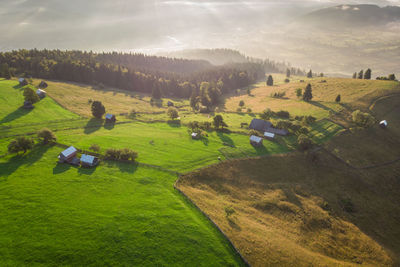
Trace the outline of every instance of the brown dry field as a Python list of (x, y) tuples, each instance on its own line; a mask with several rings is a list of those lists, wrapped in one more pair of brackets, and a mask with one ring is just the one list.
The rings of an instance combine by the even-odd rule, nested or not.
[[(370, 111), (378, 118), (384, 118), (388, 120), (390, 127), (384, 131), (378, 127), (346, 133), (334, 138), (319, 150), (306, 153), (298, 152), (255, 159), (237, 160), (225, 162), (181, 177), (177, 183), (178, 187), (192, 199), (220, 227), (251, 265), (260, 266), (399, 266), (400, 260), (400, 161), (385, 165), (381, 165), (400, 158), (400, 97), (396, 96), (378, 100)], [(351, 167), (348, 163), (358, 166), (370, 166), (374, 168), (362, 169)]]

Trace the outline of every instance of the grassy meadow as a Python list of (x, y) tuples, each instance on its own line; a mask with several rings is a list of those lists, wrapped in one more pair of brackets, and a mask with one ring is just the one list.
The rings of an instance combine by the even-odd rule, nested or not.
[(123, 266), (139, 265), (144, 266), (164, 266), (168, 265), (185, 266), (191, 265), (204, 266), (238, 266), (242, 264), (220, 233), (194, 208), (190, 205), (171, 187), (177, 176), (150, 168), (127, 164), (106, 162), (94, 169), (77, 168), (66, 164), (57, 164), (57, 156), (61, 149), (57, 147), (37, 146), (25, 155), (4, 157), (0, 159), (0, 259), (0, 266), (48, 265), (55, 266), (65, 265), (70, 266), (94, 265)]
[(79, 116), (63, 108), (52, 99), (48, 97), (46, 97), (34, 104), (35, 109), (27, 110), (22, 108), (24, 102), (23, 91), (23, 87), (20, 87), (18, 82), (14, 80), (0, 80), (0, 129), (3, 128), (30, 124), (51, 122), (51, 121), (75, 119), (79, 118)]

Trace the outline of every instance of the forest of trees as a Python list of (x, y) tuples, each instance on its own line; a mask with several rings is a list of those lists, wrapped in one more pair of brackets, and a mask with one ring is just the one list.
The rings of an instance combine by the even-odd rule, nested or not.
[[(37, 50), (22, 50), (0, 53), (0, 64), (7, 64), (14, 75), (29, 76), (38, 78), (68, 81), (97, 85), (104, 85), (131, 91), (135, 91), (147, 93), (157, 92), (160, 97), (169, 96), (189, 98), (193, 93), (200, 94), (200, 85), (204, 82), (208, 82), (210, 88), (218, 89), (218, 94), (222, 94), (248, 85), (264, 77), (265, 73), (263, 65), (258, 63), (235, 63), (218, 67), (212, 65), (204, 61), (197, 61), (149, 56), (137, 54), (103, 53), (99, 54), (88, 52), (52, 50)], [(204, 91), (212, 92), (216, 90), (209, 89)]]

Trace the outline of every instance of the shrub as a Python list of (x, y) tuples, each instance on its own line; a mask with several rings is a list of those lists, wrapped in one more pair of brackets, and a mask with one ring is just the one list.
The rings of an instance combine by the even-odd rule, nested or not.
[(298, 131), (300, 134), (305, 134), (305, 135), (309, 133), (309, 129), (305, 127), (301, 127)]
[(96, 144), (93, 144), (88, 148), (93, 151), (98, 152), (100, 151), (100, 146)]
[(22, 137), (18, 137), (10, 142), (8, 146), (8, 152), (11, 153), (17, 153), (21, 151), (23, 151), (25, 154), (27, 150), (32, 149), (34, 142), (32, 138), (24, 137), (26, 136), (20, 136)]
[(101, 102), (99, 101), (93, 101), (91, 106), (91, 110), (94, 117), (97, 118), (102, 118), (105, 112), (105, 108)]
[(168, 116), (172, 119), (174, 119), (178, 118), (179, 114), (178, 115), (178, 110), (174, 107), (169, 107), (167, 111)]
[(266, 81), (267, 86), (273, 86), (274, 83), (273, 78), (270, 74), (267, 79), (267, 83)]
[(300, 88), (296, 89), (296, 95), (297, 97), (301, 97), (302, 95), (302, 90), (303, 89)]
[(290, 81), (287, 77), (284, 81), (285, 83), (289, 83)]
[(242, 112), (242, 110), (239, 106), (236, 110), (238, 112)]
[(230, 217), (231, 215), (235, 213), (235, 211), (233, 207), (229, 206), (224, 208), (226, 216), (226, 217)]
[(132, 109), (129, 114), (128, 117), (132, 119), (136, 118), (136, 114), (137, 116), (136, 111), (135, 109)]
[(341, 100), (341, 95), (340, 94), (336, 97), (335, 102), (339, 103)]
[(41, 99), (39, 97), (33, 89), (29, 87), (26, 87), (24, 90), (23, 95), (25, 99), (25, 101), (28, 101), (32, 103), (32, 104), (37, 102)]
[(290, 116), (289, 112), (287, 111), (286, 111), (280, 110), (282, 111), (278, 111), (276, 114), (276, 116), (281, 117), (279, 118), (284, 118), (288, 119)]
[(284, 129), (286, 130), (290, 129), (293, 124), (289, 121), (285, 120), (278, 120), (276, 124), (276, 128), (280, 129)]
[(250, 132), (248, 133), (250, 137), (251, 136), (254, 135), (259, 137), (263, 137), (263, 134), (260, 132), (256, 130), (252, 129), (248, 131)]
[(117, 149), (109, 148), (111, 149), (107, 149), (105, 154), (105, 158), (111, 160), (128, 160), (134, 162), (138, 155), (137, 152), (127, 148), (121, 149)]
[(264, 112), (260, 114), (260, 118), (264, 120), (269, 120), (273, 115), (274, 117), (274, 112), (269, 109), (267, 109), (263, 111)]
[(251, 113), (252, 111), (251, 107), (250, 109), (249, 107), (247, 110), (248, 113)]
[(357, 110), (352, 113), (352, 118), (354, 123), (355, 123), (359, 126), (364, 127), (368, 127), (372, 126), (375, 122), (375, 121), (374, 117), (370, 114), (368, 113), (364, 113), (359, 110)]
[(242, 122), (240, 125), (241, 128), (246, 127), (246, 128), (250, 125), (246, 122)]
[(276, 93), (271, 93), (271, 94), (270, 96), (274, 98), (281, 98), (285, 97), (286, 93), (287, 92), (274, 92)]
[(43, 143), (46, 144), (50, 142), (56, 141), (56, 137), (55, 134), (49, 129), (45, 128), (41, 130), (40, 130), (37, 135), (39, 139), (42, 139)]
[(302, 119), (302, 123), (305, 125), (309, 125), (313, 124), (316, 120), (316, 118), (310, 115), (311, 116), (304, 116)]
[(302, 134), (300, 136), (299, 134), (298, 141), (298, 145), (300, 150), (304, 150), (303, 151), (308, 149), (311, 148), (312, 144), (312, 142), (306, 135)]
[(110, 148), (106, 150), (105, 154), (105, 158), (111, 160), (118, 160), (120, 157), (120, 151), (116, 149)]
[(211, 122), (206, 121), (204, 122), (200, 122), (199, 124), (199, 128), (206, 131), (210, 131), (212, 126)]
[(243, 107), (245, 104), (246, 103), (242, 100), (240, 100), (239, 105), (241, 107)]
[(395, 81), (396, 79), (395, 74), (391, 74), (388, 76), (388, 80)]

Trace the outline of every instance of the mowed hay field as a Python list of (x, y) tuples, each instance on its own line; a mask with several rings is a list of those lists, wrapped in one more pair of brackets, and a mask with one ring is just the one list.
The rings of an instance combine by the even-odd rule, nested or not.
[[(8, 80), (0, 79), (0, 127), (9, 127), (13, 126), (31, 124), (48, 122), (50, 121), (75, 119), (79, 118), (79, 116), (63, 108), (50, 98), (46, 97), (34, 104), (35, 109), (27, 110), (22, 107), (24, 103), (24, 98), (23, 93), (24, 87), (20, 87), (18, 82), (14, 80)], [(32, 87), (35, 91), (37, 90)]]
[[(90, 117), (92, 116), (90, 108), (91, 101), (101, 101), (105, 107), (108, 113), (117, 114), (130, 113), (133, 109), (137, 112), (161, 112), (166, 110), (166, 104), (169, 99), (164, 99), (164, 103), (160, 106), (150, 104), (151, 97), (142, 93), (132, 92), (111, 88), (103, 88), (80, 84), (60, 82), (50, 81), (46, 81), (49, 87), (45, 89), (51, 97), (61, 104), (67, 109), (86, 117)], [(178, 106), (183, 105), (187, 102), (175, 99), (173, 100)], [(34, 84), (39, 84), (41, 80), (35, 80)]]
[[(245, 109), (251, 108), (253, 112), (261, 112), (267, 108), (269, 108), (274, 111), (284, 110), (289, 111), (292, 116), (311, 115), (317, 118), (325, 118), (330, 116), (330, 112), (335, 113), (347, 108), (348, 105), (353, 109), (363, 109), (367, 108), (371, 101), (378, 96), (400, 91), (400, 87), (398, 82), (351, 79), (339, 78), (323, 78), (306, 79), (303, 83), (297, 81), (286, 84), (280, 84), (273, 86), (260, 85), (252, 90), (250, 96), (243, 91), (243, 95), (229, 97), (225, 101), (225, 108), (229, 111), (236, 111), (241, 100), (245, 102)], [(312, 86), (312, 90), (313, 98), (309, 104), (296, 96), (296, 89), (300, 88), (304, 91), (309, 82)], [(271, 97), (272, 93), (286, 92), (285, 98), (280, 99)], [(335, 103), (336, 95), (341, 94), (341, 104)]]
[(375, 127), (335, 137), (320, 150), (308, 153), (297, 152), (281, 156), (277, 155), (265, 158), (228, 161), (217, 166), (201, 170), (181, 177), (177, 185), (184, 192), (205, 212), (216, 222), (250, 263), (255, 266), (284, 265), (311, 266), (398, 266), (400, 262), (400, 180), (400, 121), (398, 115), (400, 105), (399, 96), (383, 97), (377, 101), (371, 110), (377, 119), (387, 119), (390, 127), (385, 130)]
[(32, 151), (20, 156), (9, 156), (0, 159), (0, 266), (30, 266), (34, 265), (55, 266), (133, 266), (165, 266), (169, 265), (184, 266), (239, 266), (243, 264), (222, 236), (203, 215), (185, 201), (181, 195), (171, 187), (177, 176), (150, 168), (136, 166), (131, 164), (104, 162), (95, 169), (76, 168), (66, 164), (57, 164), (57, 156), (61, 149), (57, 147), (43, 146), (36, 146)]

